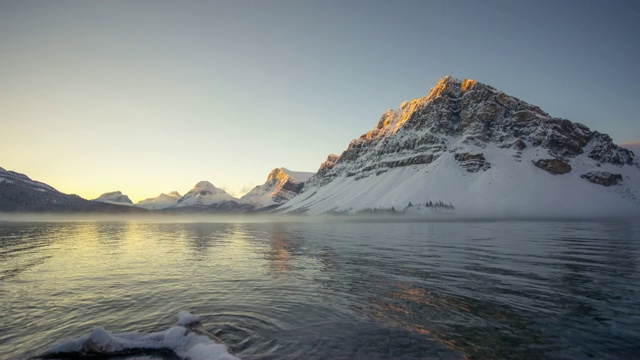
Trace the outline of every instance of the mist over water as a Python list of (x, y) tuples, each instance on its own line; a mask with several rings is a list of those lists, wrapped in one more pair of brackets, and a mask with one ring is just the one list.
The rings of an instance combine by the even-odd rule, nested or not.
[(640, 226), (638, 221), (421, 221), (404, 218), (330, 218), (284, 217), (218, 218), (164, 218), (154, 219), (50, 219), (46, 222), (0, 222), (0, 358), (19, 359), (41, 354), (60, 340), (84, 335), (97, 325), (114, 332), (138, 331), (147, 333), (165, 330), (175, 324), (178, 310), (189, 310), (201, 315), (205, 329), (219, 336), (237, 356), (247, 359), (353, 359), (494, 358), (631, 358), (640, 352)]

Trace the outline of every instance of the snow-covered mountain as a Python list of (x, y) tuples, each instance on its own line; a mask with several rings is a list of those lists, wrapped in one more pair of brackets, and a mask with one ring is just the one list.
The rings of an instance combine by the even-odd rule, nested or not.
[(76, 195), (68, 195), (60, 192), (51, 186), (41, 182), (32, 180), (26, 175), (0, 168), (0, 212), (111, 212), (145, 212), (141, 209), (134, 209), (116, 205), (95, 202), (83, 199)]
[(121, 205), (126, 205), (130, 206), (134, 204), (132, 202), (128, 196), (121, 193), (121, 191), (115, 191), (113, 192), (108, 192), (101, 195), (97, 198), (92, 201)]
[(194, 187), (194, 188), (187, 193), (179, 200), (175, 206), (176, 208), (185, 207), (206, 207), (227, 202), (238, 202), (238, 199), (230, 195), (222, 189), (216, 187), (208, 181), (199, 181)]
[(240, 201), (245, 204), (249, 204), (253, 206), (257, 209), (280, 204), (286, 202), (298, 194), (301, 190), (305, 181), (311, 177), (314, 173), (308, 172), (297, 172), (289, 170), (285, 168), (276, 168), (270, 172), (265, 183), (262, 185), (257, 186), (248, 193), (241, 197)]
[(434, 86), (427, 96), (405, 102), (396, 110), (390, 110), (383, 115), (375, 128), (352, 141), (340, 156), (331, 155), (316, 174), (307, 181), (301, 193), (282, 206), (280, 210), (314, 214), (337, 211), (355, 212), (366, 209), (387, 208), (412, 211), (432, 209), (424, 205), (438, 202), (454, 205), (456, 212), (481, 215), (528, 215), (557, 216), (610, 215), (640, 211), (640, 167), (632, 152), (615, 145), (607, 135), (591, 130), (584, 125), (550, 116), (539, 108), (486, 85), (469, 79), (462, 81), (446, 76)]
[(57, 190), (50, 186), (44, 183), (32, 180), (27, 176), (23, 174), (12, 171), (8, 171), (0, 167), (0, 183), (11, 184), (32, 190), (42, 192), (57, 192)]
[(175, 206), (182, 197), (177, 191), (173, 191), (168, 194), (162, 193), (158, 196), (154, 198), (150, 198), (136, 202), (135, 206), (151, 210), (157, 210), (169, 208)]

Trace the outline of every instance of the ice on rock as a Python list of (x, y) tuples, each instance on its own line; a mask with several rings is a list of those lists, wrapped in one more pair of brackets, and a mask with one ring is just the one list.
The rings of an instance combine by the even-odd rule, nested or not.
[(149, 333), (139, 333), (133, 332), (113, 334), (101, 327), (94, 328), (90, 334), (84, 335), (76, 339), (71, 339), (63, 341), (54, 346), (43, 355), (49, 357), (59, 354), (72, 355), (76, 357), (99, 355), (116, 355), (127, 353), (143, 352), (147, 350), (170, 350), (182, 359), (197, 360), (239, 360), (239, 358), (229, 353), (226, 345), (215, 341), (210, 337), (202, 335), (190, 330), (189, 326), (200, 322), (200, 316), (181, 310), (178, 315), (178, 325), (174, 326), (163, 332)]
[(200, 316), (199, 316), (195, 314), (183, 310), (178, 313), (178, 325), (185, 326), (195, 323), (200, 322)]

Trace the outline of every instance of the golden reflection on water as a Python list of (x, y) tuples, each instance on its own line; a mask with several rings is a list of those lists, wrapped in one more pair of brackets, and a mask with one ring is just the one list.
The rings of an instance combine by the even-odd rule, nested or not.
[(288, 263), (291, 257), (291, 254), (289, 250), (290, 244), (286, 239), (287, 239), (283, 233), (280, 226), (276, 225), (270, 233), (270, 239), (269, 243), (271, 248), (270, 255), (270, 268), (277, 273), (285, 272), (289, 270)]
[[(450, 349), (458, 351), (465, 352), (465, 348), (444, 331), (439, 331), (435, 322), (442, 319), (434, 319), (434, 324), (426, 324), (422, 323), (424, 318), (425, 307), (432, 308), (432, 313), (439, 313), (452, 311), (466, 313), (470, 312), (469, 306), (462, 301), (451, 298), (442, 297), (442, 294), (437, 296), (433, 293), (425, 289), (413, 287), (399, 282), (396, 286), (397, 290), (391, 294), (391, 298), (389, 302), (382, 301), (374, 302), (371, 317), (376, 320), (387, 321), (395, 326), (403, 328), (408, 331), (420, 334), (431, 340), (435, 338)], [(464, 357), (469, 358), (465, 353)]]

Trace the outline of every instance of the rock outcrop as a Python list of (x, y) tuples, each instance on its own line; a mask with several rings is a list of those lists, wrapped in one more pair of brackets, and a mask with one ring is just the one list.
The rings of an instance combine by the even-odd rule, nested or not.
[(537, 167), (546, 171), (552, 174), (556, 175), (569, 173), (573, 168), (567, 163), (557, 159), (540, 159), (532, 163)]
[(600, 171), (592, 171), (594, 172), (589, 172), (585, 174), (581, 175), (581, 177), (595, 184), (601, 185), (607, 187), (611, 186), (616, 185), (623, 180), (622, 175), (618, 174), (613, 174), (608, 172)]
[(477, 154), (463, 153), (455, 153), (454, 157), (458, 164), (464, 168), (469, 172), (477, 172), (481, 170), (487, 170), (491, 167), (489, 162), (487, 161), (482, 153)]

